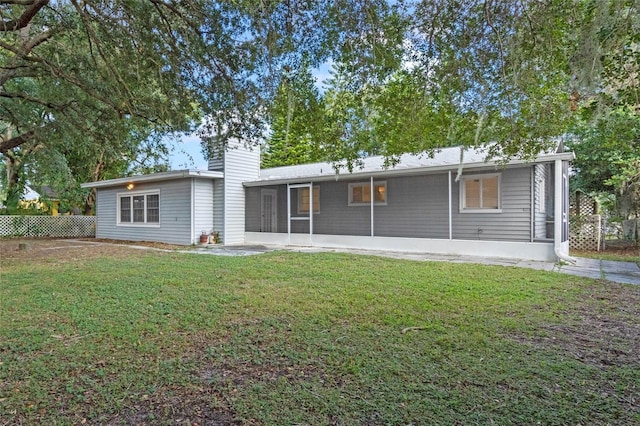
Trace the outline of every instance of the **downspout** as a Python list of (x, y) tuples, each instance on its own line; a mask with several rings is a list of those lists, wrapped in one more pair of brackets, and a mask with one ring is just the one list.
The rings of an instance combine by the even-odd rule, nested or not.
[(562, 160), (555, 160), (554, 173), (554, 252), (558, 259), (573, 264), (577, 263), (575, 259), (562, 252), (562, 238), (563, 196), (564, 186)]
[(452, 185), (452, 173), (450, 169), (448, 172), (448, 216), (449, 236), (449, 240), (452, 240)]
[(309, 187), (309, 241), (311, 246), (313, 246), (312, 239), (313, 241), (313, 218), (314, 214), (313, 193), (313, 182), (310, 182)]
[(191, 184), (191, 198), (190, 202), (191, 224), (191, 243), (196, 245), (198, 241), (196, 240), (195, 229), (195, 214), (194, 210), (195, 206), (195, 197), (194, 178), (190, 178)]
[(287, 225), (288, 241), (288, 245), (291, 245), (291, 210), (290, 189), (290, 185), (288, 182), (287, 187)]
[(371, 237), (375, 236), (374, 235), (374, 185), (373, 176), (371, 176), (370, 179), (370, 215)]

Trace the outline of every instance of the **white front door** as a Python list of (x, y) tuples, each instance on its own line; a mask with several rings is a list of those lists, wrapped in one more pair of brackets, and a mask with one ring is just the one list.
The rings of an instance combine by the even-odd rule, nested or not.
[(274, 189), (262, 189), (261, 194), (261, 232), (277, 232), (277, 191)]

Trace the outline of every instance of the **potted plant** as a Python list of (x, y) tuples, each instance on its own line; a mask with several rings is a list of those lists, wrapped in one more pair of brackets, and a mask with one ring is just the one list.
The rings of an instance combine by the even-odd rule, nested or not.
[(204, 244), (208, 243), (208, 235), (206, 231), (202, 231), (199, 241), (200, 241), (200, 244)]

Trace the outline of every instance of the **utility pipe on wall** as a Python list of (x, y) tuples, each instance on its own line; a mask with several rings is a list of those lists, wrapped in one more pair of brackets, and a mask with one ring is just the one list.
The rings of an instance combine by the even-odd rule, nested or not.
[(370, 179), (370, 219), (371, 235), (373, 238), (374, 234), (374, 185), (373, 176), (371, 176)]
[(449, 236), (449, 240), (452, 240), (452, 185), (452, 173), (450, 169), (448, 172), (448, 214)]

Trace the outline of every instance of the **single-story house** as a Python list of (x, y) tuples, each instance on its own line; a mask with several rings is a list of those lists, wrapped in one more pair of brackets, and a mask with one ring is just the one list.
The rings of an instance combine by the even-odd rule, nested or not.
[(96, 188), (97, 238), (156, 241), (186, 245), (197, 244), (201, 233), (217, 232), (223, 245), (267, 244), (425, 252), (444, 254), (475, 255), (537, 260), (568, 259), (568, 164), (575, 156), (570, 152), (543, 153), (532, 161), (512, 160), (506, 163), (486, 159), (485, 151), (457, 147), (441, 149), (431, 156), (403, 154), (396, 165), (387, 166), (383, 157), (364, 158), (361, 165), (350, 172), (345, 168), (336, 169), (329, 162), (261, 169), (259, 152), (236, 143), (218, 158), (209, 160), (209, 170), (181, 170), (82, 184), (84, 188)]

